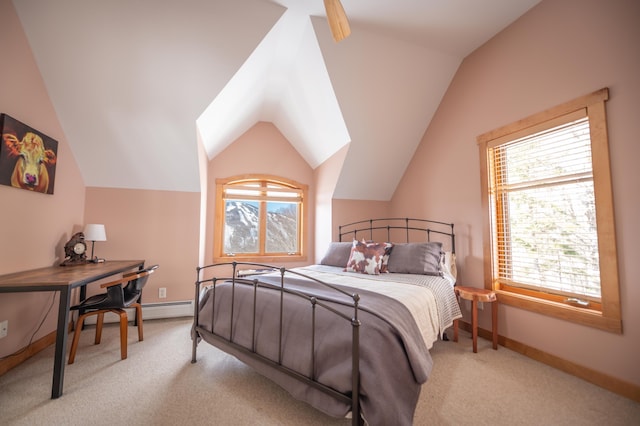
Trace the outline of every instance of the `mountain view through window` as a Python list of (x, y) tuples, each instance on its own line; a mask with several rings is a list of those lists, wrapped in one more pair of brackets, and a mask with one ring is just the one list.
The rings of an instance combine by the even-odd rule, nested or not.
[[(227, 200), (225, 207), (224, 252), (230, 254), (258, 253), (260, 240), (260, 202), (240, 200)], [(298, 204), (283, 202), (266, 202), (266, 230), (265, 253), (294, 253), (299, 251), (298, 244)]]

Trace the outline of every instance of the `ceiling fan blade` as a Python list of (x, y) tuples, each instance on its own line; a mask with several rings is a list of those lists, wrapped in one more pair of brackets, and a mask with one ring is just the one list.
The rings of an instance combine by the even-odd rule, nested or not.
[(349, 36), (351, 32), (348, 20), (340, 0), (324, 0), (325, 7), (328, 21), (333, 38), (335, 42), (339, 42)]

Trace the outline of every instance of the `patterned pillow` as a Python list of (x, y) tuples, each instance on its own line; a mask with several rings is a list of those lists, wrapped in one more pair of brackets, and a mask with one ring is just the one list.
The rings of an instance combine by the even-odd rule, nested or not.
[(383, 258), (386, 250), (386, 244), (372, 242), (368, 243), (355, 240), (354, 239), (349, 260), (344, 271), (351, 272), (355, 272), (376, 275), (380, 274), (381, 271)]
[(384, 254), (382, 260), (381, 269), (380, 273), (389, 273), (388, 268), (388, 262), (392, 249), (394, 245), (392, 243), (386, 242), (382, 244), (384, 244), (385, 248)]
[[(379, 243), (384, 245), (385, 249), (381, 264), (380, 273), (388, 273), (388, 262), (392, 249), (394, 245), (393, 243), (386, 242), (384, 243)], [(367, 244), (375, 244), (375, 241), (369, 240), (365, 240), (363, 237), (362, 242), (362, 243)]]

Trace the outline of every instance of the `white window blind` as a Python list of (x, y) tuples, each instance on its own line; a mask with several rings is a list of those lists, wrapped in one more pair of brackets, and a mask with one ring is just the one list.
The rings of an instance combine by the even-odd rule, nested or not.
[(491, 168), (491, 184), (494, 210), (492, 214), (494, 237), (494, 266), (497, 278), (503, 284), (592, 300), (600, 300), (600, 278), (590, 134), (588, 117), (584, 117), (537, 133), (504, 143), (489, 149)]
[(302, 197), (303, 189), (295, 188), (289, 186), (264, 182), (243, 182), (241, 183), (231, 183), (223, 186), (223, 198), (227, 200), (233, 199), (240, 200), (272, 201), (295, 202), (302, 202)]

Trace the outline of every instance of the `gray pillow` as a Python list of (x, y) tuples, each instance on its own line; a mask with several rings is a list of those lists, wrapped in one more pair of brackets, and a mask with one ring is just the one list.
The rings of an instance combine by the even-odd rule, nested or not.
[(426, 242), (424, 243), (402, 243), (394, 245), (389, 258), (388, 265), (388, 272), (393, 273), (419, 274), (428, 275), (441, 275), (441, 268), (440, 268), (442, 252), (442, 243), (438, 242)]
[(349, 260), (353, 243), (351, 242), (331, 242), (329, 246), (325, 255), (320, 262), (321, 265), (333, 266), (345, 268)]

